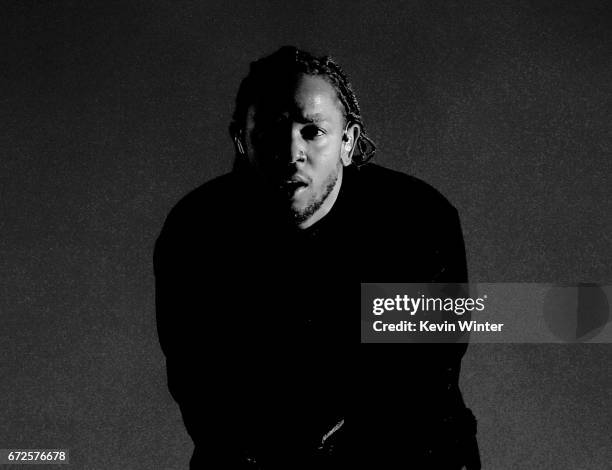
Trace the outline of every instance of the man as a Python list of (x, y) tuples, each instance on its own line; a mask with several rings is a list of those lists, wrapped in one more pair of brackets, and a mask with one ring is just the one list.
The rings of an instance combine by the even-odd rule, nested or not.
[(458, 386), (459, 368), (465, 345), (359, 344), (358, 321), (360, 282), (466, 282), (467, 278), (463, 240), (456, 210), (435, 190), (417, 179), (366, 162), (376, 149), (367, 135), (357, 100), (344, 71), (329, 57), (318, 58), (292, 47), (286, 47), (254, 63), (239, 89), (230, 132), (237, 152), (234, 171), (201, 186), (187, 196), (171, 211), (156, 245), (155, 258), (157, 315), (160, 341), (167, 360), (169, 387), (196, 447), (190, 468), (320, 469), (349, 467), (357, 462), (367, 468), (479, 468), (474, 418), (464, 404)]

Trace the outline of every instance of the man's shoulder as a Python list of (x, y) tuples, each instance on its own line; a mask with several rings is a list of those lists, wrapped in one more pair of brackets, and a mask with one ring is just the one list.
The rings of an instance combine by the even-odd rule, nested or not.
[(183, 219), (192, 220), (193, 216), (202, 215), (210, 217), (217, 213), (222, 214), (237, 196), (237, 192), (241, 188), (240, 179), (235, 173), (228, 173), (217, 177), (202, 184), (189, 192), (180, 199), (178, 201), (171, 210), (167, 220), (177, 221)]
[(178, 201), (173, 210), (181, 211), (200, 210), (204, 207), (210, 206), (214, 207), (219, 205), (219, 203), (235, 196), (237, 190), (240, 186), (239, 178), (237, 174), (233, 173), (228, 173), (217, 177), (202, 184), (189, 192)]
[(173, 206), (165, 220), (160, 237), (169, 242), (175, 242), (179, 240), (186, 243), (195, 239), (200, 239), (212, 234), (213, 228), (225, 223), (231, 219), (231, 215), (235, 210), (239, 200), (238, 191), (240, 187), (240, 178), (232, 173), (228, 173), (206, 182), (186, 194)]
[(426, 182), (414, 176), (375, 164), (369, 163), (358, 168), (357, 172), (360, 183), (360, 190), (373, 205), (395, 209), (409, 209), (415, 211), (452, 212), (456, 209), (441, 192)]
[(458, 212), (442, 193), (429, 184), (413, 176), (376, 165), (367, 164), (358, 170), (359, 178), (358, 191), (359, 195), (358, 216), (363, 220), (360, 240), (368, 240), (372, 249), (362, 252), (365, 267), (362, 278), (396, 279), (405, 282), (462, 282), (467, 279), (464, 246)]

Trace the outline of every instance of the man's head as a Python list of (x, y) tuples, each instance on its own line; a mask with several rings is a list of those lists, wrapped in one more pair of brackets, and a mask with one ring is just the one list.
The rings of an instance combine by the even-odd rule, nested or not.
[(321, 218), (332, 208), (340, 189), (344, 166), (363, 163), (374, 154), (374, 144), (366, 137), (357, 101), (346, 76), (338, 65), (329, 57), (317, 58), (292, 47), (284, 47), (275, 53), (252, 64), (250, 72), (241, 85), (230, 130), (235, 146), (239, 163), (245, 163), (259, 174), (286, 206), (297, 225), (305, 229)]

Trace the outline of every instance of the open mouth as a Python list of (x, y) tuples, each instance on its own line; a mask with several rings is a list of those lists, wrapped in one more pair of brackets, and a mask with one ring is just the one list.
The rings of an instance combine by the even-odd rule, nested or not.
[(289, 195), (293, 195), (302, 191), (308, 186), (307, 182), (301, 179), (292, 178), (281, 183), (281, 189)]

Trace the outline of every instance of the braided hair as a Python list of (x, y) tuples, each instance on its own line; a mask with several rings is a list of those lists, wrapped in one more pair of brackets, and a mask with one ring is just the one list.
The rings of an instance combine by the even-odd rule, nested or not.
[(364, 164), (372, 158), (376, 150), (376, 146), (366, 133), (358, 101), (346, 74), (331, 56), (316, 57), (293, 46), (285, 46), (268, 56), (251, 63), (249, 73), (242, 81), (237, 95), (235, 108), (230, 126), (230, 134), (234, 137), (240, 135), (246, 126), (248, 108), (253, 104), (257, 105), (261, 99), (272, 93), (277, 93), (291, 84), (297, 75), (301, 74), (322, 76), (333, 86), (344, 109), (345, 118), (348, 125), (358, 124), (361, 130), (356, 146), (352, 161), (358, 166)]

